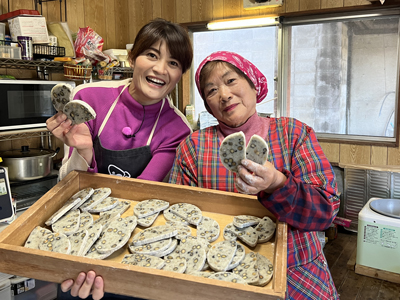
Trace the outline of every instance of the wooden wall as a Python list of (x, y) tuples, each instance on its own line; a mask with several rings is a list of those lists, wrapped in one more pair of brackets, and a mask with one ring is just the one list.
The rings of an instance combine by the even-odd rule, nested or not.
[[(67, 22), (72, 32), (76, 32), (81, 27), (89, 26), (104, 38), (104, 49), (115, 48), (125, 48), (126, 43), (132, 43), (137, 32), (142, 26), (153, 18), (160, 17), (179, 23), (185, 23), (207, 21), (215, 19), (262, 15), (305, 14), (343, 10), (352, 10), (368, 8), (372, 6), (381, 7), (400, 4), (400, 0), (387, 0), (383, 6), (378, 1), (358, 0), (284, 0), (284, 5), (276, 8), (247, 10), (243, 10), (243, 0), (66, 0), (62, 0), (62, 18), (64, 22), (64, 6), (67, 1)], [(371, 165), (377, 166), (400, 165), (400, 147), (373, 146), (363, 145), (332, 143), (321, 143), (327, 156), (332, 163)], [(21, 9), (35, 9), (34, 0), (0, 0), (0, 13)], [(46, 18), (48, 22), (60, 21), (60, 0), (43, 3), (42, 8), (42, 13)], [(183, 80), (184, 85), (183, 89), (187, 91), (189, 82), (188, 75)], [(188, 96), (184, 101), (189, 102)]]

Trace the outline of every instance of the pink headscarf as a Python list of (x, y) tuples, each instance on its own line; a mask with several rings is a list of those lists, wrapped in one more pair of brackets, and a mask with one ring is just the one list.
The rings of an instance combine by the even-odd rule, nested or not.
[(211, 61), (223, 61), (231, 64), (236, 67), (244, 73), (253, 83), (256, 89), (257, 93), (257, 103), (261, 102), (266, 96), (268, 92), (267, 83), (266, 78), (256, 66), (246, 59), (239, 55), (233, 52), (223, 51), (219, 51), (213, 53), (204, 59), (200, 64), (196, 72), (195, 77), (195, 81), (200, 95), (202, 95), (200, 88), (200, 75), (201, 71), (205, 64)]

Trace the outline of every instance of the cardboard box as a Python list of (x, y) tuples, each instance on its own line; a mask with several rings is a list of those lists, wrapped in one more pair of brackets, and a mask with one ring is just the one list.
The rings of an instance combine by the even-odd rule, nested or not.
[[(31, 231), (38, 225), (44, 226), (45, 221), (67, 201), (76, 192), (87, 187), (109, 187), (112, 191), (111, 196), (132, 201), (132, 205), (123, 217), (133, 214), (133, 208), (138, 201), (154, 198), (169, 201), (170, 205), (182, 202), (194, 204), (202, 210), (203, 214), (216, 220), (222, 229), (219, 239), (212, 244), (223, 240), (222, 230), (236, 215), (245, 214), (261, 217), (268, 216), (275, 220), (274, 216), (260, 204), (256, 197), (245, 195), (191, 187), (107, 175), (73, 171), (55, 186), (3, 231), (0, 235), (0, 272), (10, 273), (40, 280), (60, 283), (69, 278), (76, 278), (80, 271), (93, 270), (104, 278), (106, 291), (114, 293), (142, 298), (159, 300), (184, 299), (202, 300), (206, 299), (223, 300), (229, 299), (234, 300), (250, 299), (255, 300), (284, 299), (286, 288), (287, 244), (287, 224), (278, 221), (274, 237), (267, 243), (259, 244), (252, 249), (246, 247), (246, 252), (255, 251), (265, 255), (274, 264), (274, 274), (270, 283), (264, 287), (260, 287), (220, 281), (196, 276), (146, 268), (137, 266), (121, 264), (122, 257), (129, 252), (126, 246), (103, 261), (22, 247)], [(165, 224), (165, 219), (161, 214), (153, 226)], [(137, 227), (130, 240), (136, 234), (143, 229)], [(191, 234), (195, 234), (194, 227)]]
[(17, 42), (17, 36), (28, 36), (32, 37), (33, 43), (49, 43), (48, 31), (45, 17), (16, 17), (8, 20), (11, 37), (12, 41)]

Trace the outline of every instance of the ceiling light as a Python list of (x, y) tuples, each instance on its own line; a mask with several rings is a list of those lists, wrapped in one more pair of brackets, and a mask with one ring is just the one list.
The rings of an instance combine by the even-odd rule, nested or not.
[(277, 24), (278, 22), (278, 18), (274, 17), (261, 17), (259, 18), (248, 18), (219, 20), (210, 22), (206, 25), (209, 30), (211, 30), (232, 29), (236, 28), (257, 27), (270, 25)]

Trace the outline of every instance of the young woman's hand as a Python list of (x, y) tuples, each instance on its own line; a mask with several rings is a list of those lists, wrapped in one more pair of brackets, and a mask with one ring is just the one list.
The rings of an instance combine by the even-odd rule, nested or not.
[(90, 271), (86, 274), (82, 271), (78, 276), (75, 281), (71, 279), (64, 281), (61, 285), (61, 290), (64, 292), (71, 290), (71, 296), (76, 297), (83, 299), (87, 298), (91, 293), (93, 300), (100, 300), (104, 295), (104, 282), (102, 276), (96, 276), (96, 273), (94, 271)]
[(92, 163), (93, 153), (92, 151), (93, 147), (93, 143), (91, 134), (87, 125), (83, 123), (78, 125), (71, 126), (71, 122), (63, 112), (58, 112), (58, 113), (46, 120), (46, 125), (48, 130), (57, 138), (67, 145), (67, 146), (76, 148), (79, 154), (87, 161), (89, 165)]
[(267, 193), (271, 193), (280, 188), (284, 186), (284, 184), (287, 179), (285, 175), (279, 171), (275, 169), (274, 165), (267, 161), (263, 166), (247, 159), (243, 159), (240, 164), (238, 168), (238, 172), (235, 180), (235, 184), (237, 189), (240, 193), (246, 194), (250, 194), (254, 195), (260, 193), (258, 192), (264, 191)]

